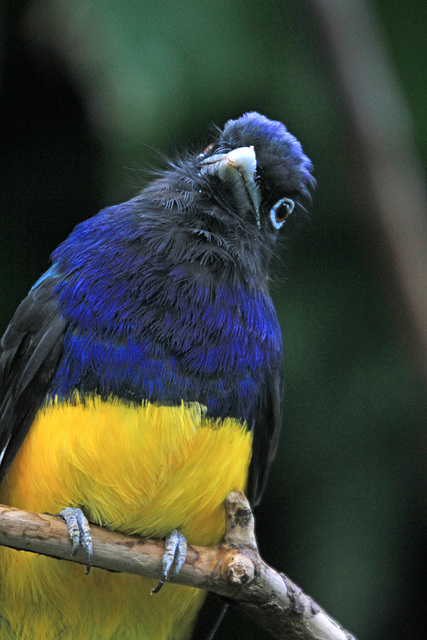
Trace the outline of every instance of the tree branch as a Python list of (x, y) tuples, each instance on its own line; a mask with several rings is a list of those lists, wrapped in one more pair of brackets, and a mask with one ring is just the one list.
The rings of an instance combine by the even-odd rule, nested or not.
[[(171, 580), (176, 583), (212, 591), (232, 601), (235, 606), (278, 639), (295, 640), (355, 640), (353, 636), (341, 627), (307, 595), (287, 577), (268, 566), (259, 556), (254, 531), (254, 519), (248, 502), (241, 492), (230, 493), (225, 503), (226, 515), (226, 533), (219, 546), (207, 548), (189, 545), (187, 559), (179, 575)], [(55, 516), (25, 512), (15, 508), (0, 505), (0, 545), (79, 563), (86, 565), (85, 552), (80, 549), (75, 557), (71, 557), (71, 544), (65, 523)], [(134, 574), (156, 579), (161, 575), (164, 542), (119, 534), (93, 525), (91, 529), (93, 542), (93, 567)]]

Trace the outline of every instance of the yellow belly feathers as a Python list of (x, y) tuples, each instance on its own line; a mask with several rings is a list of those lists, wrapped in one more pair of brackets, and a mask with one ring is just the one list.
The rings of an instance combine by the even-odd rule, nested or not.
[[(216, 545), (224, 532), (224, 499), (231, 490), (245, 488), (253, 438), (236, 419), (217, 421), (205, 418), (203, 408), (197, 403), (171, 407), (161, 407), (148, 403), (138, 407), (119, 400), (104, 401), (95, 396), (81, 401), (77, 395), (70, 404), (54, 403), (40, 410), (0, 490), (0, 502), (31, 511), (57, 513), (66, 506), (81, 506), (90, 521), (127, 533), (161, 538), (174, 528), (179, 528), (191, 544)], [(86, 576), (83, 567), (29, 553), (0, 548), (0, 640), (180, 640), (189, 636), (197, 612), (204, 600), (205, 592), (174, 585), (166, 585), (158, 595), (149, 595), (156, 581), (94, 569)]]

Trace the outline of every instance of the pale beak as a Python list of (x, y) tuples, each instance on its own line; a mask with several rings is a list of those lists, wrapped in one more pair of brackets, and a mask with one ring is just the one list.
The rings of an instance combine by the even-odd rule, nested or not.
[(201, 163), (202, 168), (200, 172), (216, 176), (230, 188), (233, 194), (238, 209), (244, 212), (251, 210), (255, 216), (258, 225), (260, 228), (260, 215), (259, 210), (260, 198), (258, 189), (254, 179), (256, 167), (256, 156), (253, 145), (249, 147), (242, 147), (225, 154), (219, 154), (209, 157)]

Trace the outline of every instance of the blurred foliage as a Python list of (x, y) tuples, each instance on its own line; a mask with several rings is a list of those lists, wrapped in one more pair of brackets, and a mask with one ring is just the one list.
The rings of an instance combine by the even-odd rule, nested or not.
[[(103, 206), (131, 197), (147, 181), (146, 167), (161, 164), (161, 156), (202, 147), (209, 139), (209, 127), (253, 109), (286, 123), (314, 162), (318, 183), (311, 214), (273, 264), (273, 291), (283, 330), (286, 350), (286, 408), (280, 450), (256, 524), (264, 558), (288, 573), (358, 637), (376, 639), (424, 638), (421, 599), (425, 578), (425, 527), (426, 523), (423, 389), (410, 357), (405, 319), (390, 274), (370, 239), (372, 229), (352, 194), (348, 122), (316, 34), (316, 25), (305, 3), (220, 0), (205, 3), (137, 0), (51, 0), (11, 1), (1, 4), (0, 147), (1, 324), (5, 327), (19, 301), (47, 266), (49, 254), (80, 220), (87, 218)], [(405, 97), (412, 109), (418, 148), (425, 165), (427, 156), (425, 59), (427, 47), (424, 30), (427, 7), (416, 0), (400, 3), (374, 2)], [(230, 614), (217, 638), (265, 638), (251, 623)]]

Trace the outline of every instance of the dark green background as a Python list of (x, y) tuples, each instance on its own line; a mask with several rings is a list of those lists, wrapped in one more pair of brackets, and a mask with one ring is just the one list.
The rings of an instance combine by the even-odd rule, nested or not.
[[(77, 223), (105, 206), (133, 196), (148, 179), (145, 168), (160, 164), (156, 150), (169, 156), (187, 148), (202, 149), (209, 140), (210, 127), (253, 109), (284, 122), (299, 139), (314, 162), (318, 184), (308, 221), (303, 221), (288, 247), (282, 247), (272, 267), (274, 295), (285, 340), (286, 406), (280, 449), (256, 524), (264, 558), (291, 577), (361, 639), (386, 640), (425, 639), (426, 534), (426, 470), (423, 400), (426, 390), (410, 356), (410, 324), (378, 238), (368, 220), (376, 213), (362, 209), (354, 197), (349, 122), (309, 3), (230, 0), (203, 2), (75, 0), (27, 2), (12, 1), (1, 4), (0, 131), (0, 323), (3, 330), (22, 297), (48, 265), (49, 254)], [(413, 0), (400, 3), (378, 0), (373, 3), (401, 89), (412, 113), (417, 149), (425, 166), (427, 158), (426, 87), (426, 4)], [(253, 624), (231, 613), (218, 638), (265, 638)], [(360, 197), (366, 185), (356, 185)]]

